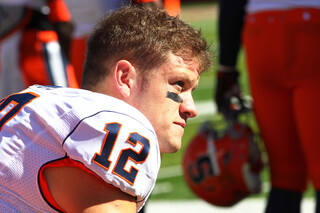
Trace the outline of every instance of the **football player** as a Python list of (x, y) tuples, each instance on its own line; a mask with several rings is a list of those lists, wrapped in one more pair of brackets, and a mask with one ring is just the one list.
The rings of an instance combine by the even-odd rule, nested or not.
[(317, 124), (320, 118), (320, 113), (317, 106), (320, 102), (320, 74), (319, 70), (320, 64), (320, 1), (314, 0), (302, 2), (298, 0), (279, 1), (272, 3), (266, 0), (260, 1), (248, 0), (243, 37), (251, 89), (256, 118), (261, 132), (268, 156), (270, 169), (271, 188), (265, 213), (292, 212), (300, 212), (301, 200), (309, 182), (315, 189), (317, 196), (316, 213), (320, 212), (320, 166), (320, 142)]
[(0, 18), (1, 22), (0, 27), (0, 99), (14, 92), (17, 92), (33, 84), (39, 84), (61, 86), (66, 86), (78, 88), (79, 84), (76, 81), (75, 74), (72, 66), (69, 62), (69, 51), (73, 28), (69, 11), (65, 4), (64, 0), (29, 0), (19, 1), (21, 0), (6, 1), (0, 0)]
[(160, 153), (178, 151), (181, 146), (181, 140), (188, 118), (196, 117), (197, 111), (191, 93), (197, 86), (201, 73), (211, 66), (211, 56), (206, 42), (199, 32), (177, 18), (170, 16), (162, 10), (149, 10), (136, 7), (125, 7), (104, 18), (98, 23), (89, 39), (83, 78), (82, 89), (77, 89), (62, 87), (52, 87), (36, 85), (18, 93), (13, 94), (0, 101), (0, 210), (15, 212), (135, 212), (141, 209), (152, 191), (160, 166)]
[[(320, 1), (316, 0), (305, 1), (293, 0), (284, 1), (248, 0), (246, 7), (246, 16), (244, 20), (243, 39), (246, 55), (254, 111), (268, 156), (270, 171), (271, 189), (269, 194), (265, 213), (287, 212), (296, 213), (300, 212), (301, 200), (310, 180), (316, 192), (316, 212), (320, 212), (320, 155), (318, 154), (320, 149), (317, 123), (320, 118), (320, 113), (318, 109), (320, 94), (319, 50), (320, 46)], [(239, 96), (239, 90), (235, 89), (239, 87), (238, 80), (239, 73), (234, 69), (227, 72), (220, 72), (218, 85), (227, 85), (217, 90), (216, 102), (221, 106), (226, 106), (222, 97), (233, 96)], [(234, 23), (242, 19), (243, 5), (238, 5), (239, 16), (234, 18)], [(229, 12), (236, 8), (233, 1), (222, 0), (226, 6), (229, 1)], [(234, 30), (242, 30), (242, 24), (233, 27)], [(227, 45), (224, 50), (226, 54), (228, 50)], [(226, 39), (229, 32), (225, 31)], [(227, 18), (233, 18), (226, 13)]]

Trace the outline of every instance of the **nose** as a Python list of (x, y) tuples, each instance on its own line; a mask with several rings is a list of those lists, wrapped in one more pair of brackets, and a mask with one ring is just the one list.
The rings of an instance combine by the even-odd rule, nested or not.
[(180, 113), (184, 115), (188, 118), (192, 118), (196, 116), (198, 113), (196, 106), (193, 99), (192, 95), (191, 94), (186, 97), (183, 98), (183, 101), (180, 106)]

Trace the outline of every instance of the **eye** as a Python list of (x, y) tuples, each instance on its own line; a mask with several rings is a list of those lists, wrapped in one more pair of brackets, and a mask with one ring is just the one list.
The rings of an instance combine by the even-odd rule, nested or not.
[(185, 85), (183, 81), (177, 81), (173, 84), (176, 85), (178, 88), (179, 86), (179, 91), (183, 91), (184, 89), (184, 85)]

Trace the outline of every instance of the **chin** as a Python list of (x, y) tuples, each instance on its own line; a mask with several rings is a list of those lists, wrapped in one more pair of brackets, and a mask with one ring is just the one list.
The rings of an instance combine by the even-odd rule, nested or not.
[(179, 151), (181, 147), (175, 149), (173, 149), (172, 152), (169, 153), (175, 153)]
[(160, 152), (163, 153), (175, 153), (179, 151), (181, 147), (181, 143), (177, 143), (179, 144), (166, 144), (165, 147), (160, 147)]

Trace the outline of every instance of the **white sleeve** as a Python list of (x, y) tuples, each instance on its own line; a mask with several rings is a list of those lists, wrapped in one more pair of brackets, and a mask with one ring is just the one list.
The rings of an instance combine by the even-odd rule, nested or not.
[(108, 183), (137, 198), (137, 208), (140, 209), (150, 194), (154, 186), (160, 166), (160, 154), (157, 139), (154, 130), (147, 127), (140, 121), (128, 115), (122, 113), (103, 111), (83, 119), (71, 134), (66, 139), (63, 146), (70, 158), (83, 163), (89, 169), (95, 173)]

